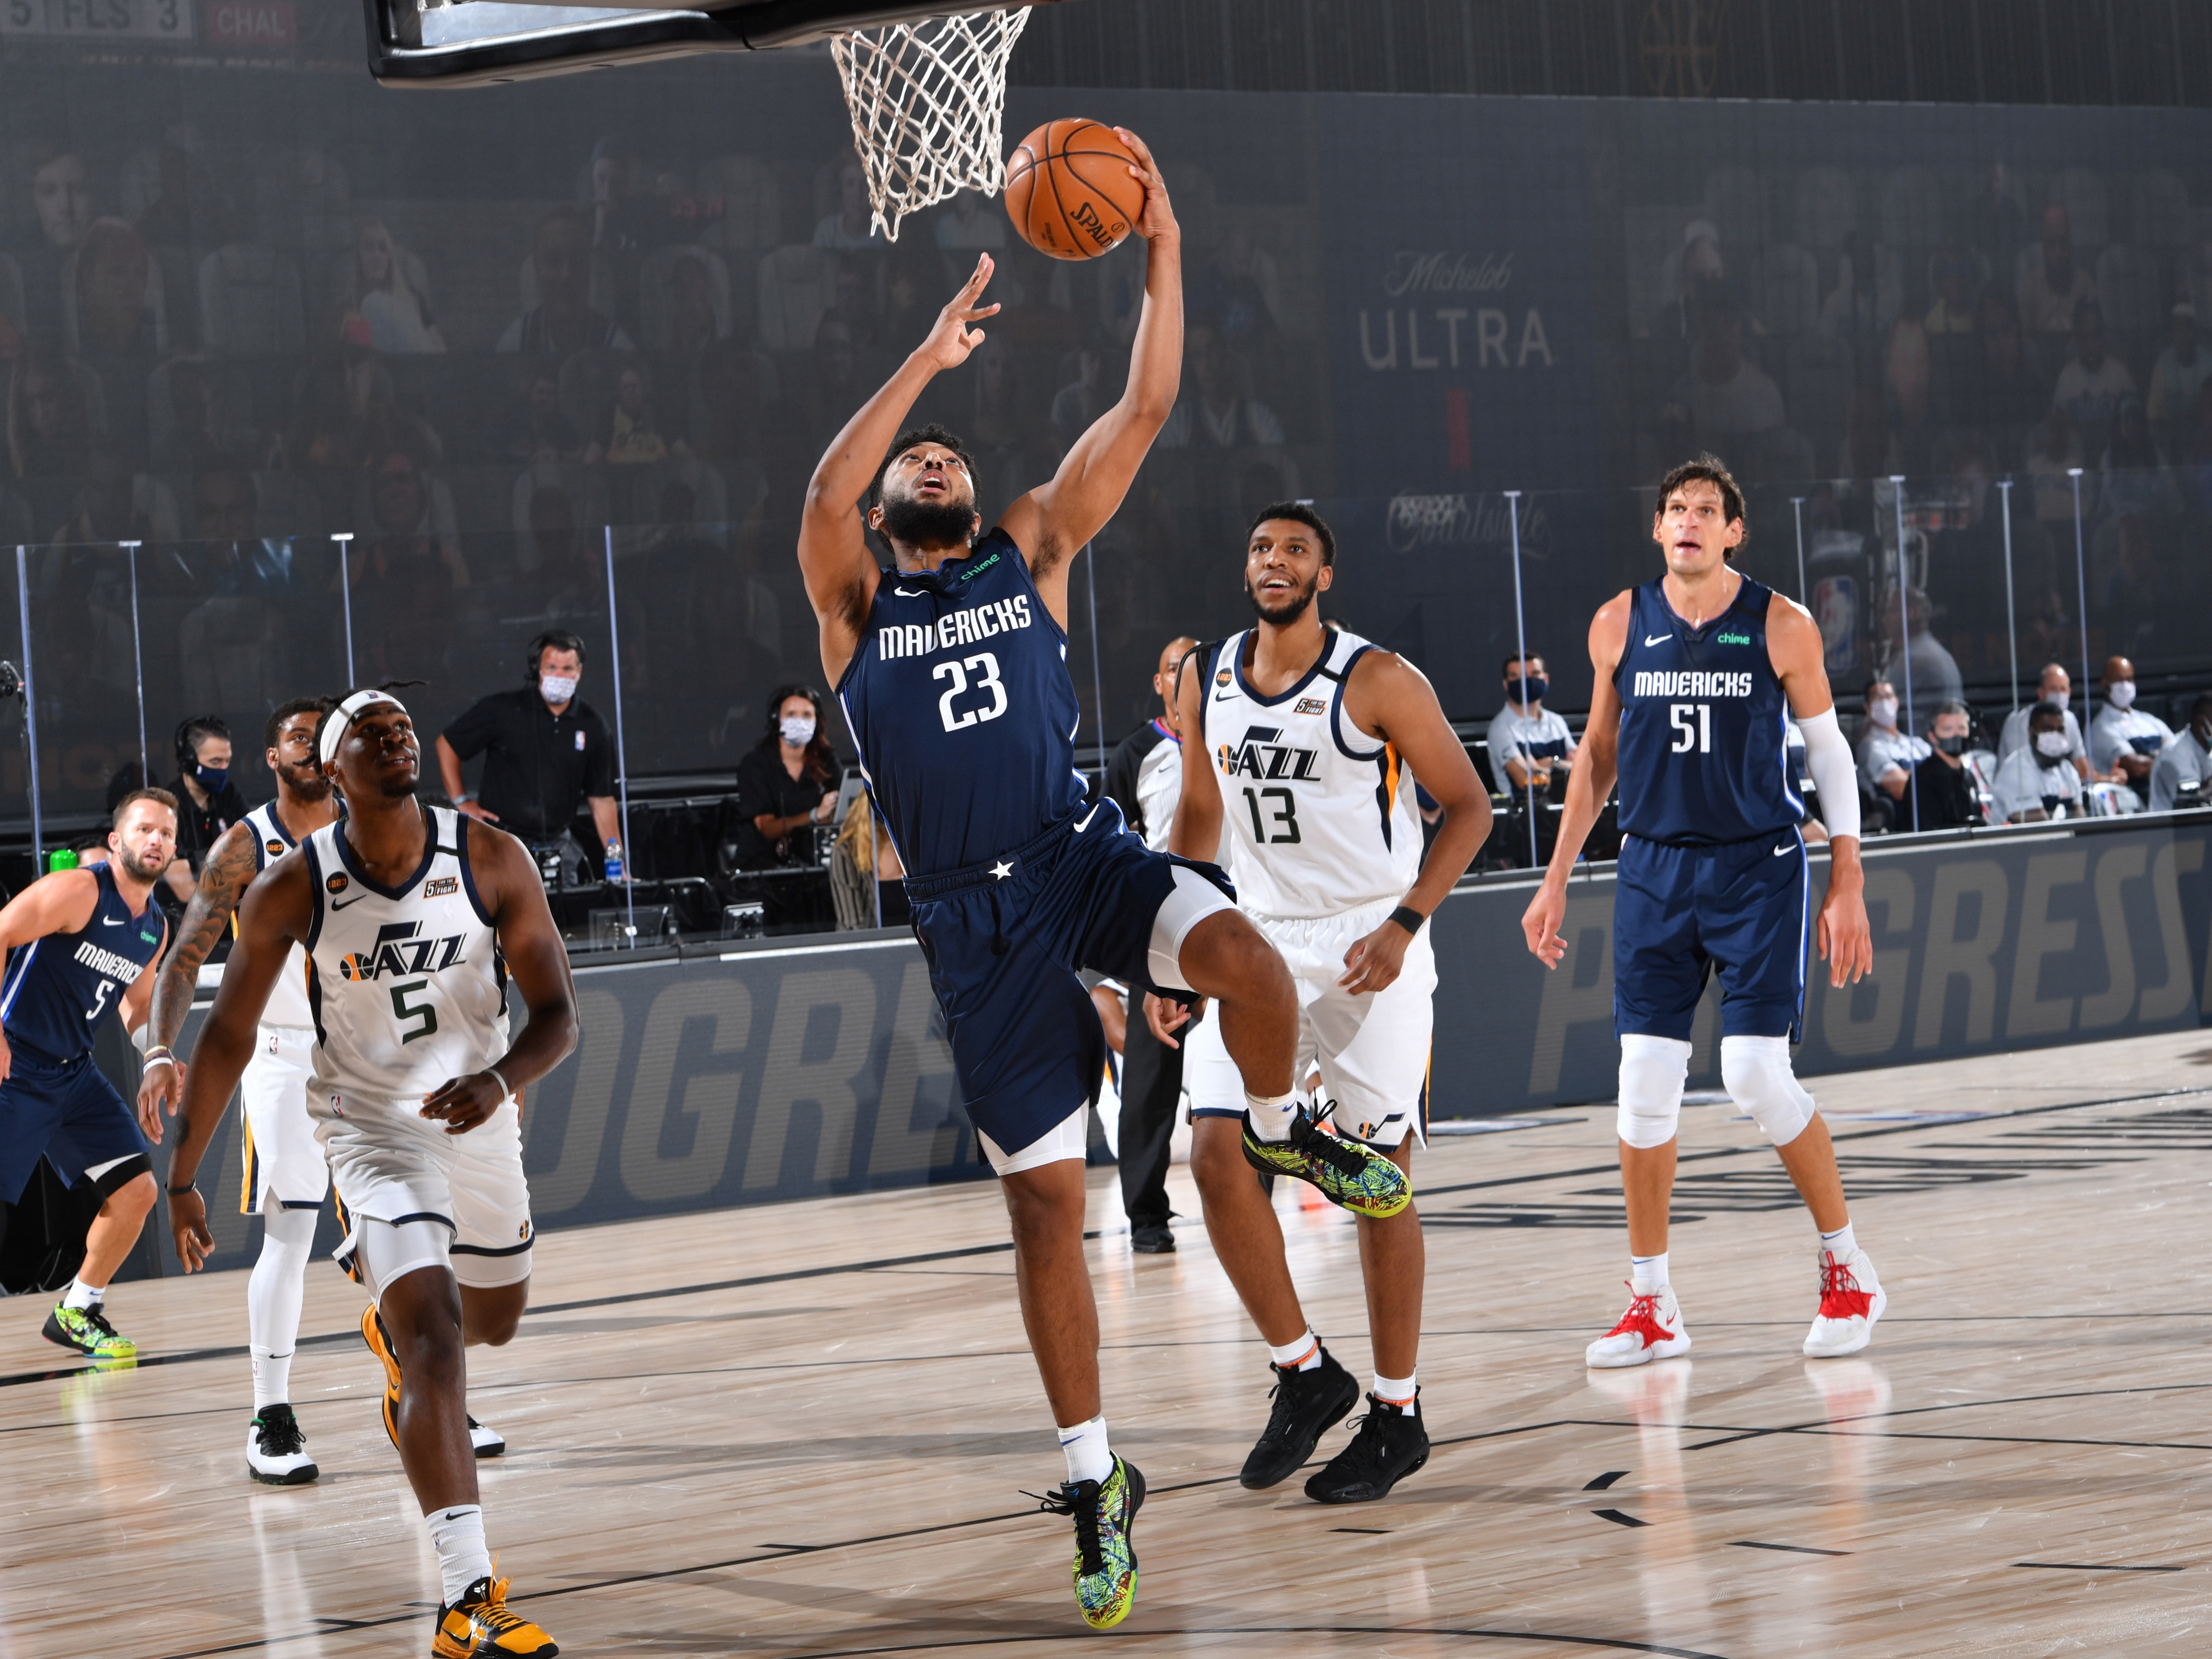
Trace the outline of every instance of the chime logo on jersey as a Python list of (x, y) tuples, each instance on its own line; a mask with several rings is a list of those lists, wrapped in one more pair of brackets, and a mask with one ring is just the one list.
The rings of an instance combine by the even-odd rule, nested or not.
[(387, 923), (380, 927), (374, 943), (366, 951), (349, 952), (339, 960), (340, 976), (349, 981), (371, 982), (388, 974), (397, 975), (435, 973), (462, 963), (459, 953), (466, 939), (464, 934), (441, 937), (420, 935), (420, 921)]
[(1280, 729), (1254, 726), (1235, 744), (1224, 744), (1218, 750), (1218, 763), (1224, 776), (1261, 779), (1303, 781), (1313, 779), (1319, 757), (1316, 750), (1287, 746), (1274, 741), (1281, 736)]

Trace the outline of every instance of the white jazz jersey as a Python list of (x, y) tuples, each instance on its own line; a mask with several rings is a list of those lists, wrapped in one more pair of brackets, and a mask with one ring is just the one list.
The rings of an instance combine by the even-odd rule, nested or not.
[[(292, 946), (282, 975), (270, 992), (259, 1022), (263, 1027), (288, 1030), (306, 1030), (314, 1024), (308, 1002), (307, 956), (301, 945)], [(249, 811), (244, 821), (255, 836), (257, 874), (298, 845), (284, 827), (272, 801)]]
[(314, 1070), (318, 1087), (398, 1102), (418, 1100), (448, 1079), (485, 1069), (507, 1049), (506, 968), (471, 873), (459, 815), (446, 808), (424, 808), (429, 830), (422, 866), (398, 887), (385, 888), (366, 876), (343, 836), (343, 820), (315, 832), (302, 844), (314, 884), (315, 914), (307, 943), (309, 1000), (317, 1041)]
[(1394, 747), (1357, 729), (1343, 709), (1344, 685), (1354, 662), (1375, 647), (1351, 633), (1331, 630), (1323, 658), (1304, 678), (1279, 696), (1263, 697), (1252, 688), (1242, 666), (1249, 633), (1235, 634), (1209, 653), (1203, 718), (1203, 748), (1217, 769), (1239, 908), (1262, 917), (1317, 919), (1402, 897), (1418, 877), (1424, 839), (1411, 775)]

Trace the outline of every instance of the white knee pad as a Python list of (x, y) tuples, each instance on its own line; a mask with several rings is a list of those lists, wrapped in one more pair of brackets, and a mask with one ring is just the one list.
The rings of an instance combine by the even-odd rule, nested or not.
[(1721, 1052), (1723, 1084), (1734, 1102), (1749, 1114), (1775, 1146), (1784, 1146), (1794, 1140), (1811, 1123), (1815, 1103), (1794, 1076), (1786, 1036), (1727, 1036), (1723, 1038)]
[(1689, 1042), (1639, 1034), (1621, 1036), (1617, 1132), (1621, 1141), (1641, 1151), (1664, 1146), (1676, 1136), (1681, 1101), (1692, 1046)]

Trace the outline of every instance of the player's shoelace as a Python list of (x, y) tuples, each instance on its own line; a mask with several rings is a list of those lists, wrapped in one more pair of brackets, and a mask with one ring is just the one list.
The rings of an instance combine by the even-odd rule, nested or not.
[(261, 1449), (264, 1455), (283, 1457), (304, 1451), (304, 1432), (294, 1413), (288, 1410), (265, 1412), (257, 1417)]
[[(1666, 1329), (1657, 1315), (1659, 1292), (1644, 1293), (1636, 1292), (1631, 1282), (1632, 1300), (1618, 1323), (1606, 1335), (1635, 1334), (1641, 1337), (1646, 1347), (1671, 1339), (1674, 1334)], [(1827, 1312), (1824, 1294), (1823, 1312)]]
[(1324, 1164), (1347, 1178), (1356, 1180), (1366, 1174), (1370, 1160), (1364, 1154), (1336, 1134), (1322, 1129), (1321, 1124), (1331, 1120), (1339, 1103), (1330, 1101), (1310, 1119), (1304, 1114), (1294, 1115), (1290, 1136), (1295, 1149), (1305, 1157)]
[[(485, 1578), (471, 1586), (453, 1610), (465, 1613), (474, 1622), (496, 1635), (530, 1626), (532, 1621), (507, 1609), (504, 1602), (512, 1579), (508, 1578)], [(473, 1594), (480, 1585), (483, 1589), (480, 1597)]]
[(1867, 1316), (1871, 1310), (1872, 1294), (1860, 1288), (1850, 1268), (1830, 1253), (1825, 1253), (1821, 1271), (1820, 1317), (1842, 1321)]
[[(1070, 1483), (1064, 1484), (1049, 1495), (1024, 1492), (1023, 1495), (1038, 1499), (1039, 1511), (1073, 1518), (1080, 1569), (1085, 1577), (1094, 1577), (1104, 1571), (1099, 1524), (1103, 1492), (1102, 1483)], [(1083, 1488), (1088, 1485), (1094, 1490), (1086, 1497)]]

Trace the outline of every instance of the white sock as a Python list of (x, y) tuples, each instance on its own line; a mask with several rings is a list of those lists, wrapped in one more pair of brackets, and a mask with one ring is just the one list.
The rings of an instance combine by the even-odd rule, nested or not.
[(1403, 1379), (1386, 1377), (1377, 1371), (1373, 1376), (1371, 1392), (1376, 1400), (1400, 1408), (1407, 1415), (1417, 1415), (1417, 1374), (1411, 1372)]
[(1279, 1346), (1269, 1345), (1271, 1363), (1284, 1369), (1307, 1370), (1317, 1368), (1321, 1364), (1322, 1351), (1317, 1338), (1309, 1327), (1299, 1337), (1291, 1343)]
[(1652, 1256), (1638, 1257), (1632, 1255), (1632, 1278), (1639, 1293), (1654, 1293), (1669, 1285), (1668, 1252), (1662, 1252)]
[(247, 1301), (255, 1409), (289, 1401), (289, 1372), (301, 1314), (304, 1274), (311, 1256), (317, 1212), (304, 1209), (276, 1210), (265, 1216), (264, 1243), (249, 1279)]
[(1831, 1253), (1839, 1261), (1844, 1260), (1857, 1249), (1853, 1225), (1848, 1219), (1844, 1227), (1833, 1233), (1824, 1232), (1820, 1234), (1823, 1249)]
[(64, 1299), (64, 1306), (70, 1309), (88, 1310), (99, 1308), (104, 1301), (105, 1286), (95, 1287), (86, 1284), (81, 1278), (74, 1279)]
[(1280, 1143), (1289, 1139), (1292, 1122), (1298, 1107), (1295, 1091), (1273, 1098), (1257, 1097), (1248, 1091), (1246, 1094), (1248, 1117), (1257, 1137), (1266, 1142)]
[(1103, 1483), (1112, 1474), (1113, 1458), (1109, 1449), (1107, 1421), (1103, 1413), (1084, 1423), (1072, 1427), (1061, 1426), (1056, 1431), (1066, 1457), (1069, 1482), (1077, 1483), (1088, 1480)]
[(424, 1517), (433, 1547), (438, 1554), (443, 1583), (443, 1601), (448, 1607), (455, 1604), (468, 1587), (493, 1571), (485, 1538), (482, 1508), (477, 1504), (450, 1506), (428, 1511)]

